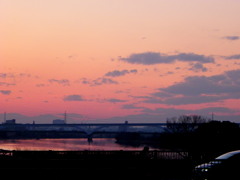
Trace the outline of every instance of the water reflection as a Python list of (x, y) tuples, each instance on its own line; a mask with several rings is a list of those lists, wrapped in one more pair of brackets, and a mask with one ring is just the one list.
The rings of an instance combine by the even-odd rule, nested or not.
[(106, 139), (102, 138), (96, 138), (90, 142), (86, 139), (41, 139), (37, 140), (33, 139), (29, 140), (0, 140), (0, 149), (11, 150), (59, 150), (63, 151), (76, 150), (142, 150), (143, 148), (142, 146), (138, 147), (133, 147), (120, 145), (115, 143), (115, 139), (107, 138)]

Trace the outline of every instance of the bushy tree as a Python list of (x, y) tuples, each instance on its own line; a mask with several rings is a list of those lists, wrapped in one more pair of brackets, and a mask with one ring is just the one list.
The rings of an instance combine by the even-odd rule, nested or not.
[(173, 133), (187, 133), (192, 132), (197, 129), (200, 124), (205, 123), (209, 121), (210, 120), (206, 118), (199, 115), (182, 115), (182, 116), (170, 118), (171, 119), (167, 119), (167, 131)]

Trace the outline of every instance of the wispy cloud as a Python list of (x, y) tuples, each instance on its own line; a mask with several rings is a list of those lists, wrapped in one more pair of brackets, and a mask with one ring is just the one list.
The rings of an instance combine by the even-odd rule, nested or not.
[(145, 107), (139, 107), (135, 105), (137, 104), (125, 104), (121, 107), (124, 109), (137, 109), (137, 110), (141, 109), (145, 109)]
[(0, 93), (4, 95), (10, 95), (12, 91), (8, 90), (0, 90)]
[(222, 38), (232, 41), (240, 40), (240, 36), (226, 36)]
[(120, 70), (122, 71), (118, 70), (111, 71), (105, 74), (105, 76), (116, 77), (123, 76), (127, 74), (136, 73), (139, 71), (137, 69), (133, 69), (131, 70)]
[(8, 76), (8, 74), (6, 73), (0, 73), (0, 78), (7, 78)]
[(36, 84), (36, 87), (46, 87), (47, 85), (43, 83), (38, 83), (40, 84)]
[(204, 68), (204, 65), (200, 63), (191, 63), (191, 67), (188, 69), (195, 72), (206, 72), (208, 70), (205, 66)]
[[(119, 117), (112, 117), (104, 121), (111, 122), (122, 122), (126, 121), (131, 122), (166, 122), (166, 118), (177, 117), (183, 115), (195, 114), (200, 115), (204, 117), (208, 117), (210, 118), (212, 117), (212, 113), (214, 113), (214, 117), (219, 120), (229, 120), (238, 122), (239, 118), (238, 111), (227, 108), (226, 107), (216, 106), (217, 107), (212, 107), (202, 108), (194, 110), (188, 109), (184, 109), (178, 108), (180, 109), (172, 108), (158, 108), (156, 109), (142, 108), (141, 112), (138, 111), (138, 114)], [(134, 107), (129, 106), (130, 110), (131, 108), (135, 109)]]
[(127, 102), (126, 101), (126, 100), (119, 99), (113, 98), (109, 98), (111, 99), (105, 99), (106, 102), (117, 103)]
[(84, 78), (83, 78), (80, 80), (82, 84), (86, 84), (92, 86), (108, 85), (111, 84), (118, 84), (118, 82), (109, 78), (106, 78), (102, 77), (100, 78), (96, 78), (98, 79), (91, 80)]
[(17, 84), (13, 83), (1, 82), (0, 81), (0, 86), (15, 86)]
[(63, 98), (64, 101), (85, 101), (82, 97), (81, 95), (74, 94), (72, 95), (68, 95)]
[(18, 73), (14, 73), (10, 72), (11, 73), (0, 73), (0, 78), (5, 79), (11, 79), (15, 82), (22, 79), (39, 79), (39, 76), (33, 74), (27, 73), (20, 73), (22, 72)]
[(231, 59), (229, 60), (235, 59), (239, 59), (240, 61), (240, 54), (238, 54), (234, 55), (225, 57), (227, 59)]
[(66, 79), (49, 79), (48, 81), (51, 83), (56, 83), (60, 85), (67, 86), (68, 86), (70, 85), (70, 81)]
[(133, 64), (154, 65), (152, 64), (165, 64), (174, 63), (175, 61), (190, 62), (209, 63), (214, 63), (214, 58), (209, 56), (200, 55), (193, 53), (181, 53), (174, 55), (170, 55), (154, 52), (144, 52), (146, 53), (131, 54), (130, 56), (125, 58), (121, 57), (120, 56), (119, 60)]

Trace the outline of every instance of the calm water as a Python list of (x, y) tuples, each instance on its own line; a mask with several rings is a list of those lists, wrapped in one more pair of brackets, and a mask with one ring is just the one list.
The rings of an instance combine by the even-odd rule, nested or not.
[(88, 139), (43, 139), (37, 140), (33, 139), (29, 140), (0, 140), (0, 149), (11, 150), (60, 150), (64, 151), (73, 150), (142, 150), (144, 146), (136, 147), (126, 146), (120, 145), (115, 143), (115, 139), (105, 138), (107, 139), (100, 138), (96, 138), (90, 143), (86, 140)]

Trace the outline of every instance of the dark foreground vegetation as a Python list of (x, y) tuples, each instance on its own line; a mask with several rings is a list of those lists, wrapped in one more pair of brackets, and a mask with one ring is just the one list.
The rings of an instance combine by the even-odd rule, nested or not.
[(186, 158), (185, 152), (174, 152), (154, 151), (150, 151), (146, 148), (142, 151), (0, 151), (0, 170), (2, 176), (6, 175), (8, 178), (15, 177), (27, 179), (40, 178), (49, 178), (86, 179), (86, 178), (91, 179), (97, 178), (122, 180), (123, 179), (151, 179), (168, 180), (172, 179), (179, 180), (187, 180), (191, 178), (192, 168), (192, 162)]
[(200, 116), (180, 116), (182, 117), (169, 119), (167, 122), (167, 127), (165, 132), (147, 137), (137, 133), (125, 134), (120, 134), (117, 138), (117, 142), (122, 144), (131, 145), (137, 146), (143, 144), (153, 147), (161, 149), (165, 149), (173, 151), (183, 151), (188, 152), (196, 163), (203, 161), (209, 160), (217, 156), (226, 152), (240, 149), (240, 129), (239, 124), (228, 121), (216, 121), (208, 120)]

